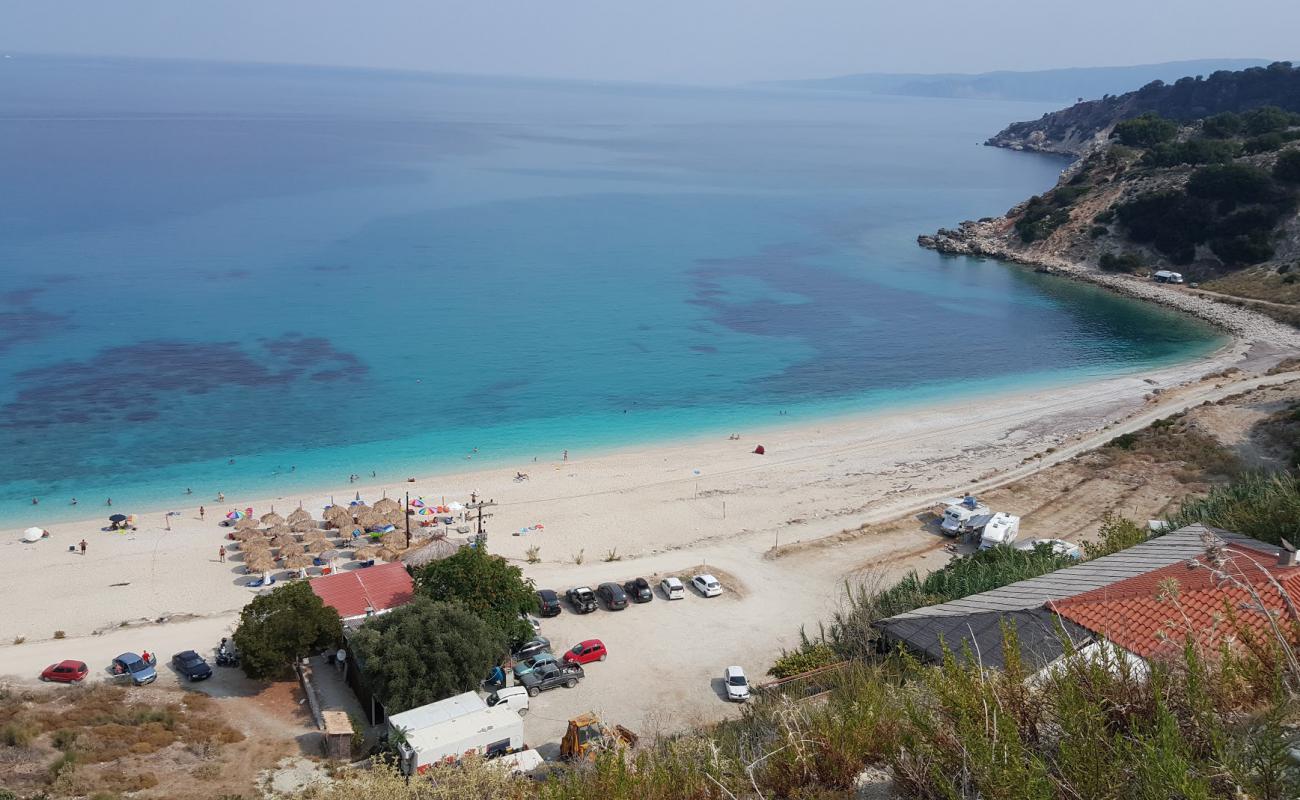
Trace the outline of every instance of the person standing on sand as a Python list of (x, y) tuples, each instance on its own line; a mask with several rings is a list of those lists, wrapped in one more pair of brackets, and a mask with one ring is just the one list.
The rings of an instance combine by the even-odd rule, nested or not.
[(568, 458), (568, 451), (566, 448), (563, 452), (563, 456), (562, 458), (564, 462), (567, 462)]
[(226, 559), (226, 550), (223, 544), (219, 548), (219, 552), (218, 554), (220, 563), (224, 563)]
[(225, 498), (224, 493), (218, 491), (217, 498), (219, 502), (224, 502)]
[(205, 514), (205, 510), (204, 506), (201, 505), (199, 509), (199, 513), (201, 521), (204, 518)]
[(87, 548), (87, 543), (84, 538), (79, 542), (80, 553), (84, 558)]

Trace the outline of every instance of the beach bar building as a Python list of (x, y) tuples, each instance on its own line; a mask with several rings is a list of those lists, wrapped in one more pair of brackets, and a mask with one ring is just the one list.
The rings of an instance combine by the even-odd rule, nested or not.
[(409, 602), (414, 596), (413, 582), (404, 565), (399, 563), (389, 563), (347, 571), (312, 579), (310, 585), (314, 593), (327, 605), (335, 609), (346, 626), (356, 627), (368, 617), (384, 613)]

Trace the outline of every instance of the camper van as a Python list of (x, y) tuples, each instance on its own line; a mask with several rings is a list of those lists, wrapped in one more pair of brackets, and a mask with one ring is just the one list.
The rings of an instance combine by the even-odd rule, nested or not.
[(1153, 277), (1156, 282), (1163, 283), (1180, 284), (1184, 283), (1183, 274), (1167, 270), (1159, 270), (1154, 273)]
[(394, 741), (401, 758), (400, 767), (405, 775), (414, 775), (440, 763), (452, 763), (471, 753), (490, 758), (517, 751), (524, 747), (522, 719), (516, 709), (504, 704), (490, 706), (474, 692), (468, 692), (448, 699), (390, 716), (388, 722), (390, 739)]
[(979, 549), (983, 550), (1000, 545), (1011, 545), (1017, 539), (1021, 517), (1003, 512), (999, 512), (992, 515), (983, 527), (979, 545)]

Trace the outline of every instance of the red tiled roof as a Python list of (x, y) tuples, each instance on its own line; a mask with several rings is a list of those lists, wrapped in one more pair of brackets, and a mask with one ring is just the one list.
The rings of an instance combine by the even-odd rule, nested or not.
[[(1300, 606), (1300, 567), (1278, 567), (1271, 556), (1234, 543), (1224, 547), (1225, 564), (1217, 570), (1212, 568), (1204, 555), (1191, 562), (1184, 561), (1048, 604), (1052, 611), (1146, 659), (1180, 652), (1189, 632), (1201, 646), (1211, 649), (1247, 630), (1260, 635), (1272, 635), (1266, 616), (1244, 586), (1252, 586), (1269, 612), (1291, 636), (1295, 634), (1283, 597), (1262, 569), (1276, 578), (1293, 602)], [(1235, 625), (1227, 619), (1229, 608), (1236, 618)]]
[(391, 609), (409, 602), (413, 598), (414, 585), (404, 565), (399, 563), (386, 563), (371, 567), (363, 568), (312, 579), (310, 585), (313, 591), (326, 605), (334, 608), (343, 619), (365, 615), (368, 608), (376, 612)]

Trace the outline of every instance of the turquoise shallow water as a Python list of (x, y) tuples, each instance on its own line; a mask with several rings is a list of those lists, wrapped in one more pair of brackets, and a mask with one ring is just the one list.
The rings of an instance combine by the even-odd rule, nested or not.
[(974, 146), (993, 129), (1047, 110), (1030, 104), (895, 98), (863, 99), (790, 92), (539, 83), (308, 69), (17, 58), (0, 65), (0, 270), (0, 504), (16, 523), (67, 514), (74, 495), (84, 511), (112, 495), (116, 508), (180, 502), (187, 486), (200, 498), (338, 485), (352, 472), (392, 479), (417, 468), (460, 467), (476, 447), (476, 463), (656, 440), (929, 401), (1022, 385), (1074, 381), (1193, 358), (1222, 343), (1207, 326), (1170, 312), (989, 262), (944, 258), (916, 247), (914, 235), (963, 218), (996, 213), (1053, 183), (1061, 161)]

